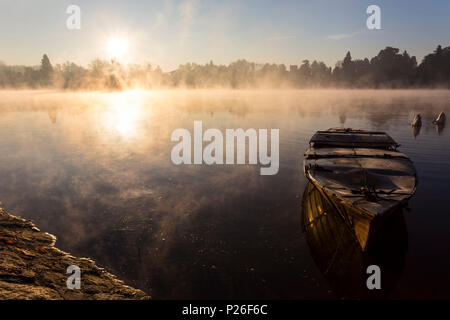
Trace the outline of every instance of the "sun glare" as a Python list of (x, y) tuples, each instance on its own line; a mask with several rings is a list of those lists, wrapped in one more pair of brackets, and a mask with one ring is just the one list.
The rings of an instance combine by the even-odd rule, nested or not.
[(109, 39), (107, 43), (107, 49), (108, 53), (112, 58), (119, 59), (123, 58), (126, 54), (128, 50), (128, 42), (126, 39), (122, 38), (115, 37), (110, 39)]
[(126, 138), (132, 138), (138, 135), (140, 125), (143, 119), (143, 110), (141, 98), (141, 94), (137, 91), (127, 91), (119, 93), (115, 93), (110, 96), (111, 101), (104, 115), (105, 125), (108, 129), (113, 129), (123, 137)]

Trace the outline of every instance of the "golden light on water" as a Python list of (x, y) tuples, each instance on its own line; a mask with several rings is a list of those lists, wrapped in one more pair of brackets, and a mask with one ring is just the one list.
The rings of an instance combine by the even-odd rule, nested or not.
[(109, 115), (110, 117), (110, 121), (113, 127), (123, 136), (131, 137), (136, 131), (136, 127), (137, 122), (140, 118), (140, 113), (141, 113), (139, 109), (134, 107), (130, 107), (125, 109), (120, 106), (114, 106), (112, 111)]
[(144, 113), (141, 94), (139, 91), (126, 91), (124, 92), (112, 94), (105, 113), (104, 114), (104, 125), (107, 129), (115, 131), (123, 138), (132, 138), (138, 136), (140, 126), (144, 119)]

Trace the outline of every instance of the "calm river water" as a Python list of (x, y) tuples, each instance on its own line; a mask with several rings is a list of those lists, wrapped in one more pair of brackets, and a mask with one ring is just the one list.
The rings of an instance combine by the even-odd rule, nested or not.
[[(75, 255), (90, 257), (131, 285), (142, 289), (157, 299), (184, 298), (210, 298), (336, 299), (341, 297), (335, 282), (331, 283), (316, 260), (301, 228), (301, 202), (306, 183), (300, 164), (309, 139), (315, 131), (332, 127), (351, 127), (386, 131), (401, 145), (400, 150), (410, 156), (418, 170), (419, 183), (417, 191), (403, 215), (407, 232), (401, 233), (405, 246), (393, 282), (381, 295), (388, 298), (450, 298), (450, 211), (449, 207), (450, 175), (450, 128), (439, 131), (430, 122), (441, 110), (450, 115), (450, 91), (365, 91), (361, 90), (277, 91), (172, 91), (104, 93), (62, 93), (43, 91), (0, 91), (0, 200), (7, 211), (34, 221), (40, 229), (58, 236), (56, 246)], [(202, 120), (204, 129), (217, 128), (225, 132), (225, 128), (280, 128), (280, 169), (276, 176), (262, 176), (257, 165), (174, 165), (169, 158), (174, 143), (169, 139), (175, 128), (186, 128), (192, 132), (194, 120)], [(409, 124), (415, 113), (422, 113), (424, 126), (415, 134)], [(346, 286), (352, 279), (338, 281), (339, 286)]]

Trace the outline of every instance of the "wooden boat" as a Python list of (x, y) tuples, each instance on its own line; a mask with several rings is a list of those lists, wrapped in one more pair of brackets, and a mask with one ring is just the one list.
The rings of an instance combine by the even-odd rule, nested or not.
[[(338, 212), (339, 208), (326, 197), (323, 192), (312, 184), (308, 182), (302, 198), (302, 205), (301, 226), (310, 250), (311, 255), (316, 265), (328, 283), (334, 294), (341, 298), (360, 299), (386, 297), (395, 286), (403, 271), (405, 263), (405, 257), (408, 245), (408, 239), (406, 225), (401, 207), (391, 214), (381, 227), (377, 235), (369, 238), (367, 245), (368, 250), (362, 250), (352, 230), (342, 217), (342, 213)], [(382, 290), (368, 290), (366, 283), (368, 277), (367, 267), (374, 264), (382, 267)]]
[(342, 208), (339, 212), (345, 212), (343, 217), (353, 229), (363, 250), (365, 251), (370, 234), (376, 232), (384, 218), (399, 207), (405, 205), (410, 197), (414, 194), (417, 186), (416, 171), (411, 160), (404, 154), (397, 151), (398, 144), (388, 135), (383, 132), (341, 128), (333, 128), (328, 130), (316, 132), (310, 141), (310, 148), (306, 151), (303, 166), (306, 177), (327, 197), (338, 207)]

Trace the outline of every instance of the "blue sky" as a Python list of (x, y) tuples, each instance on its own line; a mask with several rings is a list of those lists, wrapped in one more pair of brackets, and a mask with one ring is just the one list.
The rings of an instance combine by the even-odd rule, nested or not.
[[(17, 0), (0, 0), (0, 60), (8, 64), (38, 65), (42, 53), (47, 53), (54, 64), (69, 60), (86, 66), (93, 58), (106, 58), (106, 43), (110, 37), (126, 38), (129, 44), (128, 54), (123, 62), (150, 63), (161, 66), (164, 70), (170, 70), (185, 62), (205, 63), (212, 60), (216, 63), (225, 64), (238, 59), (245, 59), (257, 62), (270, 62), (290, 64), (299, 64), (303, 59), (320, 60), (332, 66), (350, 50), (354, 58), (372, 57), (385, 46), (394, 46), (417, 56), (419, 61), (439, 44), (450, 46), (450, 1), (444, 0), (419, 1), (413, 0), (378, 1), (350, 0), (280, 1), (257, 0), (242, 1), (170, 0), (141, 1), (135, 0), (122, 1), (52, 0), (29, 1)], [(81, 7), (81, 30), (69, 31), (66, 27), (66, 9), (71, 3)], [(366, 9), (371, 3), (381, 7), (381, 30), (367, 30), (366, 25)]]

